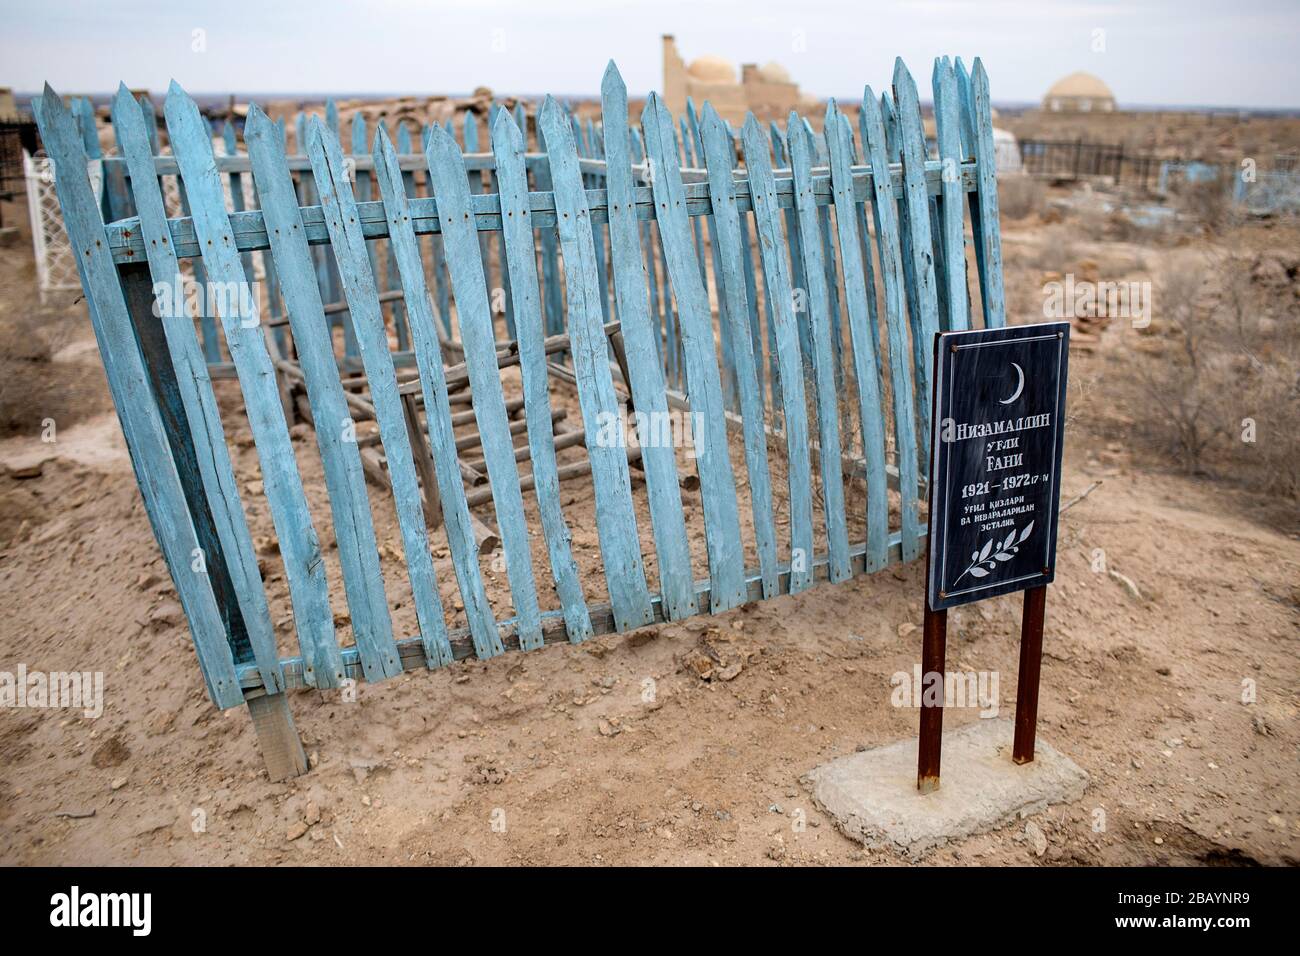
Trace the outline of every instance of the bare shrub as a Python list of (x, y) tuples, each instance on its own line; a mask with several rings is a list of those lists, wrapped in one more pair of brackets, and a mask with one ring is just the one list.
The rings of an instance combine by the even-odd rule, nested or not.
[(1076, 265), (1085, 254), (1085, 249), (1078, 239), (1077, 231), (1071, 226), (1060, 224), (1048, 228), (1041, 233), (1043, 240), (1036, 250), (1025, 257), (1026, 266), (1046, 272), (1058, 272), (1063, 273), (1073, 271)]
[(1026, 174), (1002, 176), (998, 178), (998, 198), (1000, 215), (1008, 219), (1024, 219), (1044, 208), (1045, 191), (1041, 182)]
[(1296, 466), (1300, 459), (1300, 350), (1296, 342), (1294, 297), (1288, 288), (1285, 297), (1273, 295), (1254, 280), (1259, 268), (1250, 257), (1224, 253), (1206, 256), (1190, 254), (1175, 261), (1159, 280), (1147, 344), (1133, 352), (1134, 376), (1144, 395), (1145, 415), (1140, 416), (1138, 428), (1181, 467), (1195, 473), (1215, 472), (1248, 487), (1293, 497), (1299, 491)]
[(1231, 195), (1223, 182), (1215, 180), (1194, 182), (1182, 182), (1173, 190), (1175, 207), (1181, 212), (1211, 230), (1218, 229), (1229, 221), (1232, 211)]
[(1195, 472), (1202, 471), (1202, 459), (1209, 444), (1227, 434), (1228, 418), (1222, 414), (1210, 352), (1220, 352), (1206, 342), (1217, 328), (1204, 309), (1198, 309), (1205, 267), (1198, 257), (1186, 256), (1171, 264), (1158, 283), (1158, 330), (1166, 330), (1169, 341), (1159, 350), (1141, 350), (1134, 370), (1146, 396), (1148, 414), (1142, 419), (1153, 436), (1182, 467)]

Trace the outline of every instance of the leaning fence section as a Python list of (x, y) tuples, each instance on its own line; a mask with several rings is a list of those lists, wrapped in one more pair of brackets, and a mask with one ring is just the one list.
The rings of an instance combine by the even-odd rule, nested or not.
[[(711, 613), (912, 560), (922, 551), (924, 479), (929, 455), (931, 347), (936, 331), (1005, 323), (988, 76), (944, 57), (933, 67), (937, 156), (927, 148), (916, 85), (900, 60), (889, 93), (866, 90), (854, 113), (830, 103), (824, 116), (733, 129), (706, 103), (675, 119), (653, 93), (638, 117), (629, 114), (626, 88), (612, 63), (602, 83), (601, 122), (583, 121), (549, 98), (532, 119), (497, 107), (485, 129), (342, 126), (336, 110), (294, 122), (292, 152), (284, 126), (252, 107), (240, 143), (232, 126), (217, 141), (192, 100), (174, 85), (164, 103), (168, 150), (160, 149), (153, 104), (121, 90), (112, 112), (119, 155), (103, 160), (103, 195), (89, 182), (87, 142), (72, 113), (50, 89), (35, 105), (73, 251), (149, 515), (187, 614), (210, 696), (222, 708), (295, 687), (332, 687), (352, 676), (378, 682), (407, 670)], [(297, 649), (281, 647), (214, 378), (235, 378), (260, 468), (259, 495), (275, 530)], [(376, 491), (390, 502), (415, 632), (399, 632), (379, 559)], [(313, 424), (327, 507), (313, 510), (289, 427)], [(163, 306), (166, 288), (189, 281), (197, 288), (260, 291)], [(329, 583), (341, 578), (352, 642), (339, 641)], [(579, 517), (560, 488), (579, 480), (592, 490), (593, 514)], [(503, 595), (484, 570), (489, 549), (506, 579)], [(597, 560), (574, 543), (589, 519)], [(337, 551), (326, 560), (320, 528), (329, 523)], [(689, 420), (688, 440), (663, 426)]]

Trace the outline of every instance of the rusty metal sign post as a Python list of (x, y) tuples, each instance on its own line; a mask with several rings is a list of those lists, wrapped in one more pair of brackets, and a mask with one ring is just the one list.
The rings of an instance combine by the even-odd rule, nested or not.
[(1033, 761), (1047, 585), (1054, 579), (1068, 360), (1069, 322), (942, 333), (935, 337), (926, 596), (924, 617), (917, 788), (923, 794), (939, 789), (948, 608), (1022, 590), (1024, 597), (1013, 758), (1018, 765)]

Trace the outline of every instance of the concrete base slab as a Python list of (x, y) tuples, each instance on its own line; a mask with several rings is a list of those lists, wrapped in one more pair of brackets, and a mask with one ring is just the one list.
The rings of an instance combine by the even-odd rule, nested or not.
[(1039, 738), (1032, 763), (1017, 766), (1011, 759), (1014, 728), (1011, 720), (978, 720), (943, 736), (941, 788), (923, 796), (916, 791), (918, 740), (913, 738), (843, 757), (816, 768), (808, 775), (814, 799), (845, 834), (869, 847), (891, 846), (916, 858), (947, 841), (985, 832), (1044, 809), (1050, 804), (1080, 800), (1089, 781), (1086, 773), (1068, 758)]

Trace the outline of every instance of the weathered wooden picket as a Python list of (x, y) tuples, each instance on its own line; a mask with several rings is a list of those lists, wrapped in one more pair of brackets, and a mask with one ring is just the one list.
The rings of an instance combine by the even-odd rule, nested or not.
[[(412, 152), (410, 131), (352, 125), (350, 154), (342, 148), (337, 110), (295, 122), (296, 155), (287, 155), (285, 129), (252, 106), (242, 154), (232, 128), (220, 157), (196, 104), (174, 84), (164, 106), (171, 155), (161, 153), (152, 105), (121, 90), (112, 112), (120, 155), (103, 159), (107, 197), (99, 203), (87, 177), (87, 136), (51, 88), (34, 104), (107, 374), (151, 522), (186, 612), (209, 695), (221, 709), (248, 702), (274, 779), (306, 770), (284, 692), (297, 687), (332, 688), (353, 677), (377, 682), (405, 671), (710, 613), (911, 560), (921, 552), (932, 338), (938, 330), (1005, 324), (988, 84), (984, 68), (942, 58), (933, 69), (938, 157), (928, 156), (916, 83), (898, 61), (891, 96), (866, 89), (855, 123), (831, 101), (818, 134), (802, 116), (764, 130), (751, 115), (738, 135), (706, 104), (676, 121), (653, 93), (633, 127), (625, 87), (612, 63), (602, 83), (603, 123), (585, 125), (549, 97), (535, 114), (536, 151), (529, 151), (525, 113), (494, 109), (485, 146), (471, 115), (461, 143), (443, 126), (420, 131), (422, 152)], [(299, 653), (281, 654), (212, 379), (237, 376), (287, 583)], [(298, 417), (314, 424), (354, 644), (339, 646), (321, 545), (288, 429)], [(419, 633), (396, 635), (383, 580), (367, 476), (390, 488)], [(601, 586), (578, 571), (559, 487), (589, 475), (607, 600), (588, 600)], [(175, 285), (183, 271), (218, 288), (264, 288), (211, 309), (159, 308), (157, 287)], [(513, 615), (494, 617), (480, 564), (487, 504), (504, 557)], [(449, 624), (430, 551), (433, 529), (444, 535), (465, 618)], [(698, 482), (707, 569), (693, 565), (682, 489)], [(524, 493), (533, 491), (558, 609), (535, 569)], [(691, 414), (695, 458), (652, 431), (671, 412)], [(576, 392), (582, 428), (555, 434), (555, 390)], [(635, 409), (640, 441), (629, 448), (604, 431), (627, 408)], [(374, 419), (379, 440), (366, 446), (342, 427), (360, 416)], [(507, 395), (501, 371), (519, 366), (519, 395)], [(636, 504), (651, 524), (653, 548), (642, 548)], [(586, 461), (559, 466), (558, 450), (586, 448)], [(968, 226), (979, 290), (971, 296), (966, 251)]]

